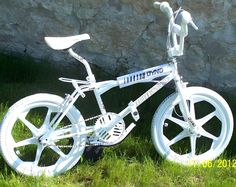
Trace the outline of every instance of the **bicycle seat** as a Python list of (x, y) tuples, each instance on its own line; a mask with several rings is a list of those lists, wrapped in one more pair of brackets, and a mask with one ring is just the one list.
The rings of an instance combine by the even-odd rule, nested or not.
[(46, 43), (47, 43), (48, 46), (55, 50), (64, 50), (69, 48), (78, 42), (81, 41), (90, 39), (90, 36), (86, 33), (84, 34), (78, 35), (66, 37), (46, 37), (44, 38)]

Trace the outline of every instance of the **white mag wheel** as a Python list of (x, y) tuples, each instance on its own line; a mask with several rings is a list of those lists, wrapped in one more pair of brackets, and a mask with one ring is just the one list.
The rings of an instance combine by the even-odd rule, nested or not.
[(172, 94), (165, 100), (161, 104), (154, 115), (152, 123), (152, 139), (156, 149), (160, 154), (162, 156), (168, 160), (186, 165), (191, 165), (200, 164), (209, 160), (213, 160), (221, 154), (227, 146), (231, 138), (233, 130), (233, 118), (232, 113), (227, 103), (220, 95), (213, 91), (206, 88), (198, 87), (190, 87), (185, 89), (185, 94), (192, 120), (197, 126), (191, 128), (190, 124), (184, 120), (183, 116), (182, 116), (180, 99), (177, 93)]
[[(75, 133), (83, 131), (85, 128), (85, 124), (82, 115), (73, 105), (55, 130), (52, 129), (50, 123), (57, 114), (61, 112), (60, 108), (64, 98), (55, 95), (47, 94), (36, 94), (22, 99), (16, 103), (11, 107), (3, 120), (0, 130), (0, 146), (2, 154), (7, 163), (16, 171), (26, 175), (37, 176), (41, 175), (52, 176), (57, 175), (68, 170), (77, 163), (84, 151), (86, 140), (86, 135), (75, 135), (71, 138), (55, 139), (58, 135), (62, 135), (68, 133)], [(43, 137), (47, 137), (48, 134), (48, 138), (41, 139)]]

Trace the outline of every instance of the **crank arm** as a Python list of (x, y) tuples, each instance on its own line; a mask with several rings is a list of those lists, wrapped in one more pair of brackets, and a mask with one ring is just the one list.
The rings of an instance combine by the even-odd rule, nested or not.
[(108, 143), (97, 140), (97, 139), (89, 141), (88, 147), (89, 146), (112, 146), (116, 145), (123, 141), (129, 134), (136, 125), (137, 124), (131, 123), (125, 130), (122, 136), (117, 140), (111, 143)]
[(120, 139), (113, 143), (112, 145), (114, 145), (118, 144), (124, 140), (129, 134), (136, 125), (137, 124), (131, 123), (120, 138)]

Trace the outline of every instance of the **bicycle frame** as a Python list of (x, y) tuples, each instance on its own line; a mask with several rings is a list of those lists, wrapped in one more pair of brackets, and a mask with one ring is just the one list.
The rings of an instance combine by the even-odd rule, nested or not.
[[(101, 95), (106, 92), (115, 87), (123, 88), (139, 83), (145, 83), (152, 82), (157, 83), (153, 86), (134, 101), (131, 101), (126, 108), (125, 108), (117, 115), (119, 116), (104, 126), (108, 130), (114, 127), (114, 125), (118, 123), (120, 119), (125, 117), (130, 113), (136, 122), (139, 118), (139, 114), (137, 108), (139, 106), (147, 100), (159, 90), (168, 83), (172, 80), (174, 80), (177, 89), (180, 93), (181, 98), (185, 98), (184, 97), (182, 89), (184, 84), (182, 82), (178, 73), (176, 60), (173, 58), (171, 62), (166, 64), (161, 65), (139, 71), (129, 74), (121, 76), (116, 78), (116, 80), (112, 80), (97, 82), (93, 74), (87, 61), (75, 53), (70, 48), (69, 52), (80, 61), (84, 64), (88, 74), (87, 81), (83, 80), (79, 80), (66, 78), (59, 78), (60, 81), (72, 83), (75, 89), (71, 95), (67, 95), (64, 101), (61, 106), (61, 113), (58, 113), (51, 122), (50, 126), (51, 125), (55, 131), (56, 136), (54, 136), (53, 140), (57, 140), (72, 137), (75, 135), (79, 135), (92, 133), (97, 130), (96, 125), (88, 126), (84, 131), (76, 133), (70, 133), (70, 129), (71, 127), (58, 130), (55, 130), (60, 122), (64, 117), (71, 107), (76, 101), (80, 97), (78, 96), (85, 97), (85, 92), (92, 91), (94, 92), (101, 114), (101, 115), (105, 115), (107, 112), (102, 100)], [(124, 139), (135, 126), (136, 125), (132, 123), (126, 130), (128, 132), (124, 133)], [(185, 106), (184, 106), (187, 119), (192, 119), (188, 114), (189, 113), (187, 107), (186, 101), (185, 101)], [(47, 139), (50, 135), (48, 133)], [(120, 139), (123, 140), (123, 138)]]
[[(118, 115), (119, 116), (104, 126), (108, 131), (114, 127), (119, 121), (121, 117), (122, 119), (130, 113), (136, 122), (139, 118), (139, 114), (136, 108), (148, 99), (165, 85), (172, 80), (174, 80), (177, 92), (181, 102), (180, 106), (184, 119), (190, 123), (190, 129), (194, 129), (196, 123), (192, 120), (195, 116), (191, 116), (188, 108), (183, 89), (187, 86), (182, 81), (178, 73), (175, 56), (179, 56), (183, 55), (183, 49), (184, 39), (188, 33), (188, 24), (192, 25), (197, 30), (197, 26), (192, 22), (191, 14), (181, 9), (177, 11), (176, 15), (180, 15), (182, 18), (181, 26), (175, 24), (174, 19), (175, 19), (174, 14), (168, 3), (164, 2), (164, 3), (155, 2), (154, 6), (160, 6), (161, 10), (167, 14), (170, 21), (168, 28), (168, 40), (167, 44), (168, 54), (171, 61), (170, 63), (150, 68), (144, 70), (118, 77), (116, 80), (97, 82), (88, 62), (76, 53), (70, 47), (68, 51), (69, 54), (84, 65), (88, 74), (86, 81), (64, 78), (58, 79), (65, 82), (70, 82), (74, 86), (75, 90), (72, 94), (67, 96), (62, 104), (61, 113), (58, 113), (53, 119), (50, 124), (53, 128), (54, 131), (60, 122), (79, 97), (85, 97), (85, 92), (90, 91), (94, 92), (102, 116), (107, 113), (101, 97), (102, 94), (115, 87), (119, 87), (121, 88), (133, 85), (139, 83), (156, 82), (156, 84), (134, 101), (131, 101), (126, 108), (121, 111)], [(96, 125), (90, 126), (84, 131), (76, 134), (88, 134), (96, 131)], [(70, 132), (69, 128), (61, 131), (60, 137), (55, 137), (58, 139), (75, 136), (75, 134), (71, 134), (61, 135), (65, 132)], [(49, 38), (47, 40), (49, 45), (55, 49), (59, 49), (54, 44), (55, 39)], [(67, 42), (71, 45), (62, 45), (62, 49), (65, 49), (77, 42), (68, 38)], [(90, 39), (88, 35), (77, 37), (78, 40)], [(180, 39), (179, 45), (177, 41), (177, 34)], [(59, 39), (62, 43), (66, 39), (61, 38)], [(172, 43), (171, 45), (170, 36), (172, 36)], [(45, 137), (49, 138), (50, 133)], [(128, 129), (133, 129), (128, 127)]]

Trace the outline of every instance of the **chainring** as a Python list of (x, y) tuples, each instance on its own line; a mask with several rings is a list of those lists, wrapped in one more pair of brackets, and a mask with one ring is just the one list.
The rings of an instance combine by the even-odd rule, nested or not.
[[(125, 123), (124, 121), (118, 114), (112, 113), (109, 112), (97, 119), (97, 120), (95, 124), (97, 130), (95, 132), (96, 138), (98, 138), (98, 140), (105, 143), (110, 144), (114, 143), (119, 140), (120, 136), (121, 137), (125, 130)], [(117, 117), (120, 118), (119, 122), (112, 128), (109, 130), (103, 127)]]

